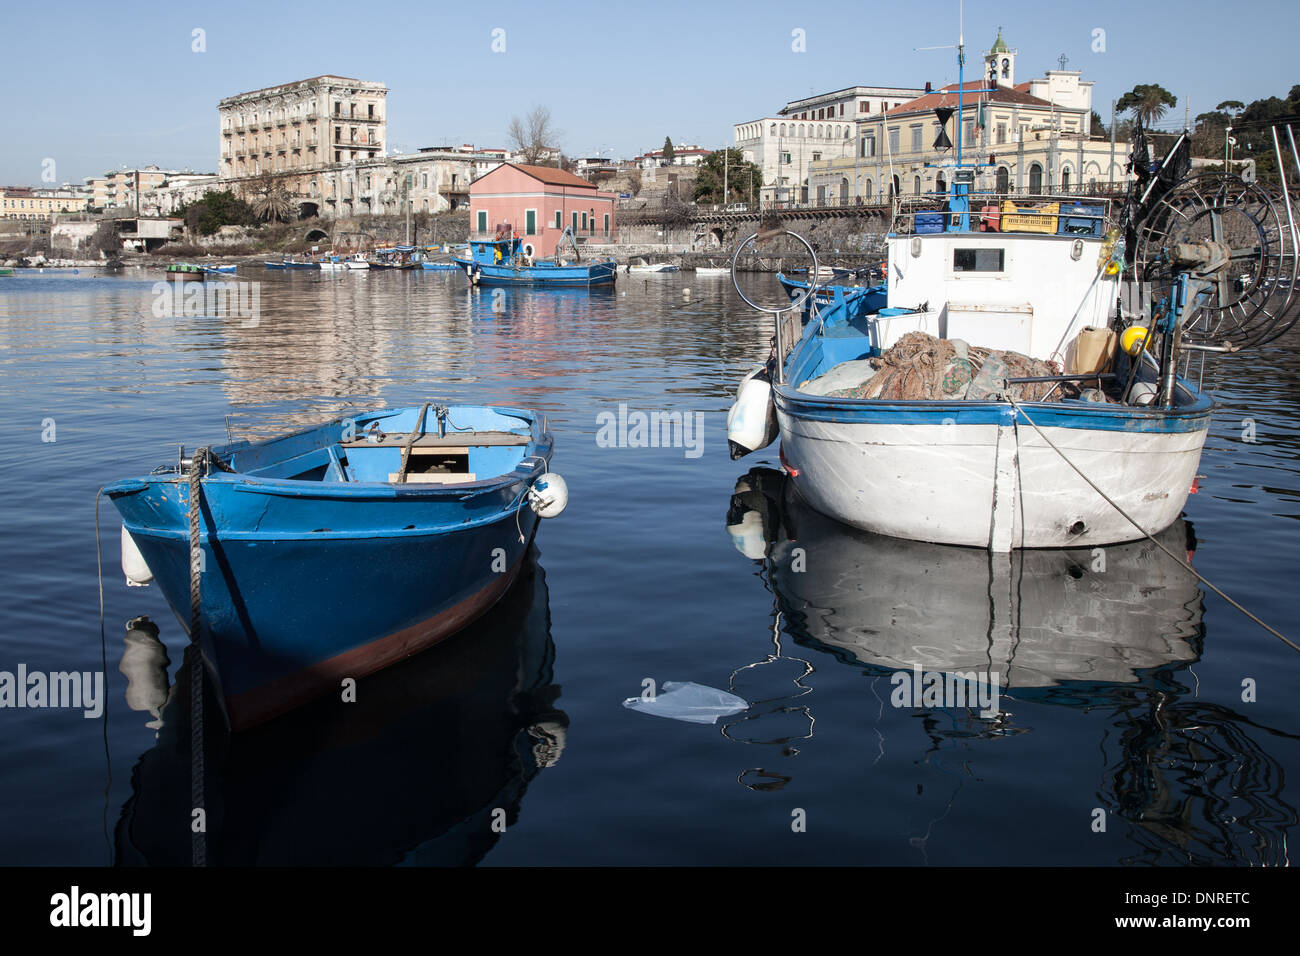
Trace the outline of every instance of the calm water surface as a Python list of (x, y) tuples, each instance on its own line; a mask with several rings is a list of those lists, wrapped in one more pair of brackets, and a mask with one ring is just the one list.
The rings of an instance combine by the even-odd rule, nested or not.
[[(225, 863), (739, 864), (1286, 864), (1298, 801), (1289, 777), (1300, 770), (1300, 710), (1290, 684), (1297, 656), (1147, 544), (1106, 549), (1104, 568), (1090, 552), (1038, 553), (999, 563), (980, 552), (889, 540), (846, 530), (810, 511), (781, 484), (774, 447), (737, 463), (728, 458), (724, 417), (738, 379), (764, 356), (770, 330), (723, 281), (681, 274), (621, 281), (614, 292), (553, 293), (468, 291), (460, 274), (271, 275), (257, 268), (239, 277), (261, 282), (259, 323), (227, 317), (156, 317), (152, 272), (111, 277), (65, 271), (0, 279), (1, 671), (101, 669), (95, 540), (95, 491), (226, 435), (265, 435), (346, 412), (440, 400), (520, 405), (548, 412), (570, 509), (541, 528), (527, 574), (490, 615), (449, 643), (361, 683), (353, 710), (327, 702), (231, 742), (207, 729), (211, 857)], [(102, 503), (108, 722), (72, 710), (0, 709), (0, 864), (184, 863), (188, 858), (188, 693), (181, 665), (186, 638), (156, 588), (126, 589), (118, 569), (118, 518)], [(1275, 349), (1225, 362), (1210, 376), (1219, 406), (1186, 519), (1161, 538), (1235, 598), (1295, 640), (1294, 575), (1300, 559), (1299, 335)], [(997, 670), (1005, 674), (999, 716), (986, 720), (968, 708), (893, 708), (890, 674), (910, 667)], [(628, 410), (702, 413), (703, 455), (681, 448), (599, 448), (600, 414)], [(173, 691), (160, 723), (125, 697), (123, 623), (142, 614), (156, 622)], [(712, 726), (668, 720), (624, 708), (649, 682), (690, 681), (738, 693), (751, 707)], [(774, 279), (753, 277), (754, 295), (776, 296)]]

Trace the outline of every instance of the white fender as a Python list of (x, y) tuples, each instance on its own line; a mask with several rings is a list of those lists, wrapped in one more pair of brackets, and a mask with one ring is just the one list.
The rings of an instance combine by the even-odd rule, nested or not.
[(121, 531), (121, 565), (128, 586), (144, 587), (150, 584), (154, 577), (143, 556), (130, 533), (123, 524)]
[(768, 445), (777, 437), (778, 428), (771, 386), (765, 368), (760, 366), (743, 379), (737, 391), (737, 399), (729, 411), (727, 421), (729, 446), (733, 461)]
[(761, 516), (755, 511), (746, 511), (739, 523), (728, 525), (726, 529), (736, 550), (750, 560), (760, 560), (766, 557), (768, 544)]
[(568, 498), (567, 484), (561, 476), (552, 472), (548, 472), (535, 480), (527, 493), (528, 502), (533, 511), (541, 517), (546, 518), (556, 517), (564, 511), (567, 506)]

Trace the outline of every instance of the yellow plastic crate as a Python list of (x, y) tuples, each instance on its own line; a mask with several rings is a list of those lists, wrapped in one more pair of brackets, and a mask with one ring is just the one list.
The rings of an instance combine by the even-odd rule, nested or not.
[(1022, 232), (1056, 234), (1058, 226), (1059, 203), (1046, 204), (1039, 206), (1020, 206), (1010, 201), (1003, 201), (1002, 206), (1000, 228), (1002, 232)]

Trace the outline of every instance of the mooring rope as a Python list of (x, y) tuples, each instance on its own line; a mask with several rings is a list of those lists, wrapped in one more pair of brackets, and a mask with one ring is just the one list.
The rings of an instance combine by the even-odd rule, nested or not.
[[(200, 536), (202, 478), (206, 470), (209, 453), (208, 447), (199, 447), (191, 460), (189, 475), (189, 533), (190, 555), (190, 650), (189, 673), (191, 694), (190, 739), (191, 763), (191, 815), (192, 865), (198, 867), (206, 866), (206, 814), (204, 803), (203, 698), (203, 671), (201, 642), (201, 576), (203, 560)], [(192, 818), (195, 811), (204, 811), (201, 826)]]
[(1124, 518), (1144, 536), (1151, 541), (1184, 569), (1190, 572), (1203, 584), (1247, 617), (1294, 649), (1300, 652), (1300, 647), (1255, 615), (1216, 586), (1187, 562), (1159, 541), (1104, 492), (1061, 451), (1033, 421), (1019, 404), (1004, 391), (1005, 398), (1052, 449), (1061, 457), (1063, 461)]
[[(102, 564), (102, 549), (100, 529), (99, 506), (103, 490), (102, 486), (97, 492), (95, 500), (95, 527), (101, 647), (101, 665), (104, 675), (105, 689), (108, 683), (107, 666), (105, 612)], [(113, 859), (113, 847), (109, 832), (109, 813), (112, 783), (111, 754), (108, 733), (108, 720), (109, 708), (106, 698), (102, 715), (102, 724), (103, 741), (106, 763), (106, 779), (104, 791), (104, 812), (103, 816), (104, 834), (108, 852), (109, 866)]]

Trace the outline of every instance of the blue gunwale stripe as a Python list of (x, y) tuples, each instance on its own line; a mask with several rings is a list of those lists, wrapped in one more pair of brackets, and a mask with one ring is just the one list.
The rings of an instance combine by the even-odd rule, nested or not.
[[(932, 400), (896, 401), (815, 396), (804, 395), (787, 385), (777, 385), (774, 390), (777, 409), (801, 420), (849, 424), (943, 425), (947, 419), (962, 425), (1010, 424), (1017, 418), (1021, 424), (1029, 424), (1024, 414), (1017, 414), (1011, 403)], [(1169, 410), (1155, 408), (1075, 402), (1043, 403), (1019, 402), (1038, 426), (1103, 431), (1154, 433), (1189, 433), (1208, 429), (1213, 403), (1209, 397), (1202, 394), (1190, 405)]]
[[(495, 510), (488, 514), (454, 523), (428, 525), (409, 529), (362, 528), (322, 531), (292, 531), (271, 529), (262, 531), (221, 529), (215, 532), (216, 541), (237, 541), (366, 540), (379, 538), (422, 537), (441, 538), (452, 533), (477, 529), (507, 520), (513, 526), (516, 512), (524, 503), (515, 501), (511, 507)], [(131, 534), (187, 543), (189, 539), (188, 528), (162, 528), (125, 525)], [(200, 534), (201, 542), (207, 545), (214, 533), (205, 525)]]

